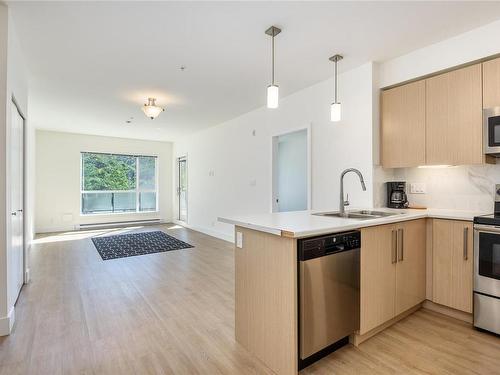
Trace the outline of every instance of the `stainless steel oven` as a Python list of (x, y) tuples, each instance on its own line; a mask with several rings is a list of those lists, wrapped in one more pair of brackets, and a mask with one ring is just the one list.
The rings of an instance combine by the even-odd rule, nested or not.
[(474, 224), (474, 326), (499, 334), (500, 334), (500, 225), (494, 225)]
[(500, 157), (500, 107), (491, 107), (493, 108), (483, 109), (483, 121), (484, 153), (490, 155)]

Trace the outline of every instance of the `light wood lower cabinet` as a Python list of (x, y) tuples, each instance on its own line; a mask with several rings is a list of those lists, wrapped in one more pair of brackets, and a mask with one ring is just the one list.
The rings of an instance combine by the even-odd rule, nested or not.
[(398, 261), (396, 269), (396, 292), (395, 315), (398, 315), (425, 300), (426, 292), (426, 221), (423, 219), (403, 223), (399, 228), (398, 249)]
[(473, 264), (473, 228), (472, 223), (468, 222), (448, 220), (434, 219), (432, 231), (433, 275), (432, 281), (433, 285), (433, 292), (432, 296), (433, 302), (466, 312), (472, 313)]
[(394, 316), (396, 271), (394, 259), (395, 233), (396, 225), (383, 225), (361, 229), (360, 285), (360, 334), (363, 334), (389, 320)]
[(364, 228), (361, 231), (361, 237), (360, 310), (360, 334), (362, 335), (390, 320), (401, 313), (422, 302), (425, 298), (426, 223), (425, 218), (401, 223)]

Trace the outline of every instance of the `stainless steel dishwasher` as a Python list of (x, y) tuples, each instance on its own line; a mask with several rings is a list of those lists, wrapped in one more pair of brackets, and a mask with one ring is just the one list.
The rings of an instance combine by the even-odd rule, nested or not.
[(359, 294), (360, 276), (360, 251), (361, 235), (359, 231), (347, 232), (298, 240), (299, 275), (299, 367), (303, 368), (347, 343), (348, 336), (359, 329), (359, 314), (360, 298)]

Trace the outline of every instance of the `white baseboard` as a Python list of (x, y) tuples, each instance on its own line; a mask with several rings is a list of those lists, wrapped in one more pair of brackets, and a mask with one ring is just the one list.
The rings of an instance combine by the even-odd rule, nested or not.
[(39, 234), (40, 233), (52, 233), (63, 232), (74, 231), (76, 230), (75, 225), (67, 225), (69, 226), (65, 226), (45, 227), (41, 227), (35, 228), (35, 233)]
[(13, 305), (7, 316), (0, 318), (0, 336), (5, 336), (10, 334), (12, 330), (15, 320), (15, 309)]
[(107, 222), (92, 224), (79, 224), (75, 226), (77, 230), (97, 229), (118, 228), (131, 226), (146, 225), (153, 225), (164, 224), (167, 223), (158, 218), (153, 219), (139, 220), (135, 220), (116, 222)]
[[(46, 227), (40, 227), (35, 229), (35, 233), (39, 234), (48, 233), (70, 232), (75, 231), (93, 229), (104, 229), (108, 228), (129, 226), (140, 225), (145, 225), (149, 224), (153, 225), (160, 224), (165, 224), (171, 221), (164, 221), (161, 219), (150, 219), (151, 221), (142, 221), (117, 222), (118, 223), (113, 222), (107, 223), (82, 225), (84, 226), (80, 228), (80, 224), (74, 224), (66, 226)], [(160, 220), (157, 222), (153, 222), (153, 220)]]
[[(230, 235), (213, 229), (200, 226), (193, 225), (177, 220), (171, 220), (172, 223), (183, 226), (190, 229), (221, 239), (229, 242), (234, 243), (234, 235)], [(61, 232), (74, 231), (78, 230), (74, 225), (67, 227), (42, 227), (36, 229), (36, 233), (54, 233)], [(162, 224), (169, 222), (167, 221), (161, 221)]]
[(172, 220), (173, 223), (188, 228), (208, 235), (214, 237), (221, 239), (228, 242), (234, 243), (234, 236), (209, 228), (193, 225), (177, 220)]

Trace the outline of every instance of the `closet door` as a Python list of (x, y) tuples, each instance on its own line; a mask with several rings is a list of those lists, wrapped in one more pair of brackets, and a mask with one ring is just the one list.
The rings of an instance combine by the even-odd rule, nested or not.
[(14, 102), (12, 102), (11, 106), (10, 169), (10, 186), (11, 190), (10, 194), (11, 212), (11, 237), (9, 255), (8, 259), (9, 265), (8, 278), (8, 297), (10, 306), (14, 305), (24, 282), (24, 179), (24, 120), (20, 114)]

